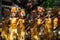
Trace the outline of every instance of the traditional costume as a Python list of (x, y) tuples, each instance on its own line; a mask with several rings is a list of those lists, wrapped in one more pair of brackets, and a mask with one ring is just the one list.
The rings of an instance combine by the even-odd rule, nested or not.
[(25, 20), (23, 19), (19, 19), (18, 22), (18, 40), (25, 40), (25, 24), (24, 26)]

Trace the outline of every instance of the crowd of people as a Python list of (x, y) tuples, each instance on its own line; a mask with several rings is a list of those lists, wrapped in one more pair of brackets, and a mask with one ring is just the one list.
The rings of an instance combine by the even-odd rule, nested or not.
[(14, 6), (11, 10), (11, 13), (9, 17), (9, 18), (4, 17), (6, 18), (3, 17), (2, 20), (2, 29), (1, 36), (3, 39), (4, 40), (54, 40), (53, 35), (54, 37), (53, 32), (58, 26), (60, 29), (59, 25), (60, 27), (59, 21), (60, 23), (60, 11), (58, 11), (57, 15), (52, 13), (53, 10), (51, 8), (46, 10), (45, 12), (45, 9), (42, 7), (38, 6), (37, 9), (35, 9), (26, 15), (26, 13), (24, 9), (19, 9), (19, 11), (17, 12), (15, 7)]

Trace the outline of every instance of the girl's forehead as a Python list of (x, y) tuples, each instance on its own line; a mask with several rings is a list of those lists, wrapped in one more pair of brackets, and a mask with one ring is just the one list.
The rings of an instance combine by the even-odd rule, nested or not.
[(17, 13), (13, 13), (11, 14), (15, 14)]

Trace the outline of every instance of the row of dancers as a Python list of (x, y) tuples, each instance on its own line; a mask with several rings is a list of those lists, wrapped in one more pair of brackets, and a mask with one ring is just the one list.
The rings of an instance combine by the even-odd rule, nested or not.
[[(4, 18), (3, 17), (2, 24), (2, 30), (1, 35), (3, 39), (4, 37), (4, 40), (29, 40), (28, 38), (26, 39), (26, 36), (27, 34), (30, 39), (31, 40), (41, 40), (41, 35), (45, 36), (43, 38), (43, 40), (52, 40), (53, 34), (52, 30), (53, 31), (52, 29), (56, 29), (58, 26), (58, 17), (57, 16), (51, 17), (51, 13), (48, 11), (44, 17), (41, 17), (41, 14), (38, 14), (37, 17), (33, 18), (35, 19), (28, 20), (26, 21), (26, 19), (24, 19), (24, 15), (20, 14), (19, 17), (16, 17), (16, 13), (12, 12), (9, 18), (10, 19)], [(28, 23), (29, 22), (29, 26), (26, 28), (26, 24), (27, 26), (28, 24), (27, 25), (26, 22)], [(41, 10), (40, 9), (40, 11), (41, 11)]]
[[(52, 21), (52, 18), (50, 17), (51, 15), (48, 12), (47, 15), (43, 18), (44, 20), (43, 20), (40, 18), (41, 16), (40, 15), (37, 15), (37, 18), (36, 18), (31, 21), (30, 21), (30, 26), (26, 29), (26, 27), (25, 27), (25, 19), (23, 18), (23, 16), (20, 16), (20, 18), (17, 17), (15, 17), (16, 15), (15, 13), (12, 13), (13, 16), (12, 16), (9, 18), (9, 25), (7, 23), (8, 20), (5, 18), (3, 19), (3, 21), (2, 21), (2, 32), (1, 35), (2, 37), (5, 38), (6, 40), (16, 40), (14, 38), (16, 38), (16, 35), (17, 35), (17, 38), (18, 40), (25, 40), (25, 35), (30, 35), (31, 36), (31, 40), (40, 40), (40, 36), (39, 35), (41, 35), (41, 31), (42, 31), (41, 26), (44, 28), (44, 31), (43, 34), (44, 34), (44, 40), (48, 40), (48, 33), (50, 36), (49, 31), (51, 33), (52, 31), (51, 31), (53, 27), (55, 29), (58, 26), (58, 18), (57, 17), (54, 17), (53, 21)], [(26, 30), (31, 30), (26, 33)], [(7, 32), (7, 29), (8, 29), (8, 32)], [(7, 28), (7, 26), (9, 27)], [(47, 17), (45, 18), (45, 17)], [(26, 24), (27, 25), (27, 24)], [(43, 26), (42, 25), (43, 25)], [(52, 26), (53, 25), (53, 26)], [(31, 32), (30, 32), (31, 31)], [(14, 36), (15, 35), (15, 36)]]

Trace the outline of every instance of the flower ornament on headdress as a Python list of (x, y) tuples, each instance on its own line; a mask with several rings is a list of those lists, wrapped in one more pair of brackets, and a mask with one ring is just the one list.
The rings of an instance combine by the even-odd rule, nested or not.
[(39, 12), (43, 12), (44, 10), (42, 7), (38, 6), (37, 9)]
[(21, 16), (25, 16), (25, 10), (23, 9), (21, 9)]

